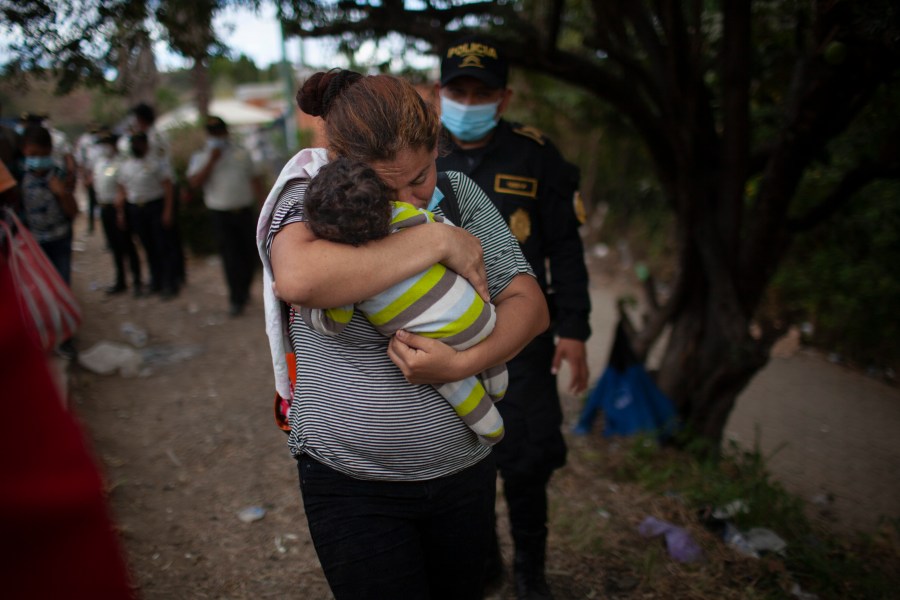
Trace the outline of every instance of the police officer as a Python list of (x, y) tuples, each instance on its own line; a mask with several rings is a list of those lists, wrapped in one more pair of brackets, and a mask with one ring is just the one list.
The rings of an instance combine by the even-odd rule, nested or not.
[(187, 172), (188, 181), (193, 188), (203, 188), (204, 201), (209, 211), (210, 221), (222, 260), (229, 295), (231, 316), (238, 316), (243, 312), (250, 295), (250, 288), (259, 258), (255, 241), (256, 225), (256, 207), (261, 205), (265, 197), (258, 165), (254, 164), (248, 151), (242, 147), (231, 142), (227, 125), (219, 116), (207, 117), (206, 126), (208, 137), (206, 147), (192, 155)]
[[(590, 335), (588, 277), (578, 228), (585, 218), (578, 190), (579, 170), (564, 159), (554, 145), (537, 129), (502, 119), (513, 93), (507, 87), (508, 65), (495, 40), (477, 34), (452, 42), (442, 57), (440, 83), (437, 87), (449, 154), (443, 151), (437, 160), (439, 171), (458, 170), (468, 175), (485, 191), (503, 215), (529, 261), (546, 296), (553, 321), (550, 330), (538, 337), (508, 364), (510, 383), (506, 396), (497, 406), (505, 420), (506, 438), (494, 448), (503, 482), (515, 549), (514, 574), (517, 598), (526, 599), (552, 598), (544, 573), (547, 532), (547, 485), (554, 470), (565, 464), (566, 446), (561, 432), (562, 416), (555, 377), (562, 362), (567, 362), (571, 373), (570, 393), (580, 393), (586, 388), (588, 375), (584, 342)], [(495, 584), (503, 572), (497, 544), (494, 564), (488, 566), (487, 585)]]

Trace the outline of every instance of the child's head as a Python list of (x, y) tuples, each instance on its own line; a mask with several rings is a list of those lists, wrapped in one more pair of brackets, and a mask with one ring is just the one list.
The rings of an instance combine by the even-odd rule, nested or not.
[(22, 137), (22, 151), (25, 158), (25, 170), (42, 172), (51, 169), (54, 165), (53, 160), (51, 156), (53, 147), (51, 134), (47, 129), (39, 125), (29, 125), (24, 131)]
[(309, 226), (317, 237), (333, 241), (358, 245), (385, 237), (389, 234), (392, 215), (391, 191), (367, 165), (344, 158), (339, 158), (320, 168), (318, 173), (311, 181), (306, 193), (304, 208)]

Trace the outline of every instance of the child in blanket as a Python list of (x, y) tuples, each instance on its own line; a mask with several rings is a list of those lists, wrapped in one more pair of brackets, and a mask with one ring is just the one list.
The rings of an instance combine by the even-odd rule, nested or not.
[[(494, 305), (484, 302), (464, 278), (440, 264), (435, 265), (369, 299), (353, 305), (327, 309), (295, 308), (310, 327), (324, 335), (338, 335), (350, 322), (354, 309), (358, 309), (379, 332), (389, 337), (401, 329), (424, 336), (438, 339), (457, 350), (464, 350), (480, 342), (493, 331), (496, 318)], [(308, 224), (317, 237), (337, 242), (358, 245), (381, 238), (405, 228), (436, 221), (451, 224), (441, 217), (407, 203), (390, 201), (390, 191), (370, 167), (339, 157), (323, 167), (311, 181), (304, 200), (304, 209)], [(460, 418), (476, 433), (483, 444), (492, 445), (500, 441), (504, 433), (502, 417), (492, 403), (501, 399), (506, 390), (508, 379), (506, 365), (500, 365), (458, 382), (435, 384), (435, 388), (451, 405)]]

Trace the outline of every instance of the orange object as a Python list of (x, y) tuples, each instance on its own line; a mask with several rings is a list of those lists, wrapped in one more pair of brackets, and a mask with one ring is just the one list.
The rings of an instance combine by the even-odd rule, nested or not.
[[(274, 418), (277, 426), (285, 432), (289, 432), (291, 428), (287, 417), (292, 401), (291, 399), (287, 399), (282, 397), (276, 392), (274, 400)], [(292, 392), (296, 385), (296, 371), (295, 356), (293, 352), (288, 352), (285, 355)]]

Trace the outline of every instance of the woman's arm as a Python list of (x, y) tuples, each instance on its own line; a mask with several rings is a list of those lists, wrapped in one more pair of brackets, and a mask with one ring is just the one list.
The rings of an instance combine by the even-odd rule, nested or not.
[(403, 331), (398, 332), (390, 341), (388, 352), (391, 359), (401, 370), (409, 382), (415, 384), (433, 384), (457, 381), (509, 360), (519, 353), (534, 337), (544, 331), (549, 325), (549, 314), (545, 299), (535, 279), (530, 275), (522, 274), (513, 278), (509, 284), (495, 299), (497, 318), (494, 330), (485, 340), (464, 351), (458, 352), (438, 340), (423, 337)]
[(368, 298), (439, 262), (459, 273), (471, 283), (483, 298), (489, 298), (481, 245), (478, 239), (461, 228), (449, 227), (440, 223), (432, 223), (410, 228), (358, 247), (318, 239), (303, 222), (285, 225), (272, 240), (270, 259), (279, 298), (287, 302), (313, 308), (327, 308), (355, 303)]

